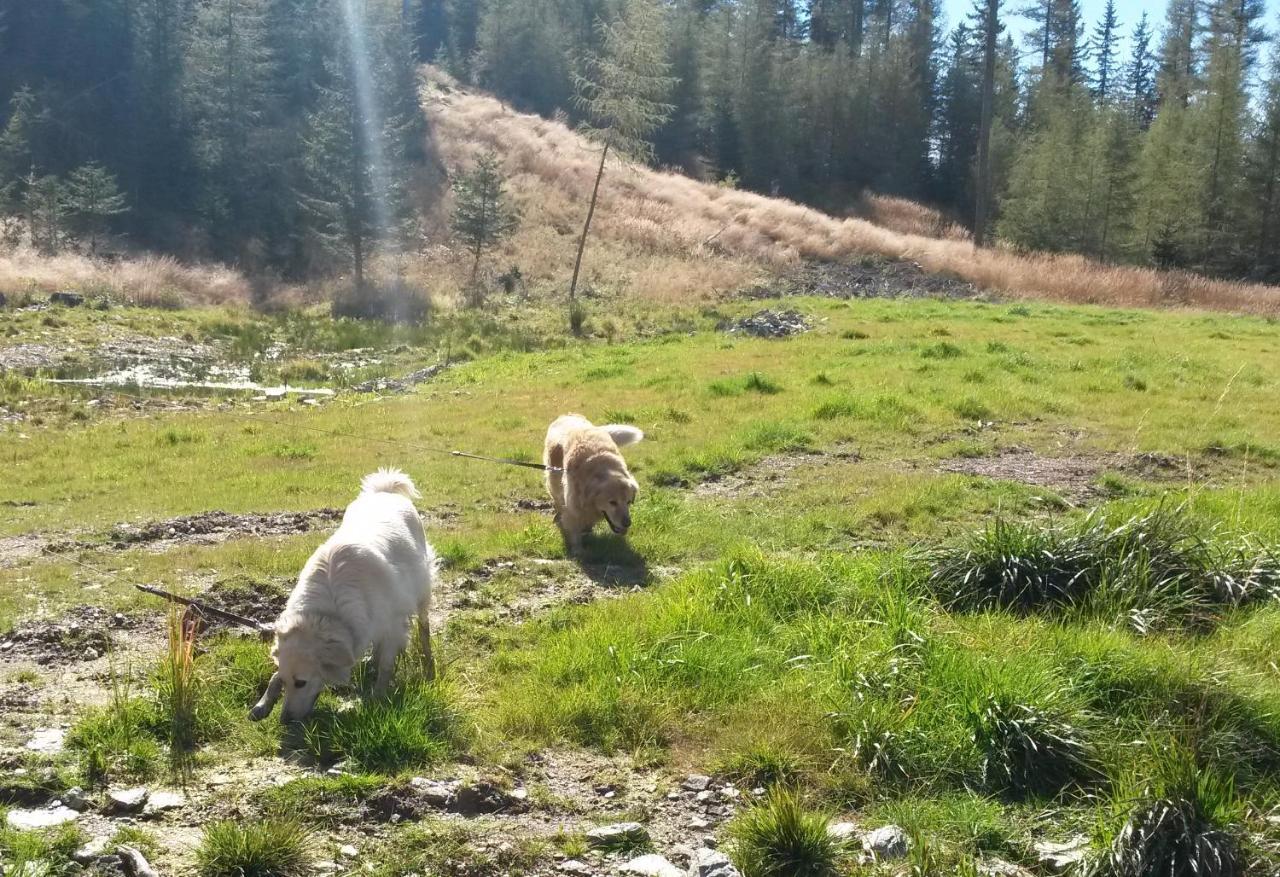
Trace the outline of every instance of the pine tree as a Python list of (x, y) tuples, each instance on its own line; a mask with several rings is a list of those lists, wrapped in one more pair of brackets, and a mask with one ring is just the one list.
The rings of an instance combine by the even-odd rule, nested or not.
[[(305, 191), (301, 194), (313, 236), (329, 252), (349, 259), (357, 293), (366, 287), (366, 263), (379, 247), (397, 248), (406, 233), (410, 212), (404, 185), (410, 173), (411, 144), (417, 139), (414, 124), (405, 114), (407, 106), (415, 106), (411, 50), (397, 19), (388, 22), (383, 8), (372, 6), (365, 17), (343, 2), (342, 30), (334, 34), (334, 56), (328, 61), (329, 82), (321, 88), (317, 107), (308, 117), (304, 146)], [(355, 50), (364, 45), (366, 54)]]
[(1197, 0), (1169, 0), (1169, 4), (1159, 54), (1156, 84), (1161, 106), (1174, 100), (1184, 107), (1188, 105), (1197, 77), (1195, 39), (1200, 23), (1200, 8)]
[(56, 254), (61, 248), (65, 231), (66, 217), (65, 195), (62, 181), (53, 175), (37, 176), (31, 172), (23, 183), (23, 207), (32, 244), (41, 252), (48, 255)]
[(89, 235), (90, 253), (96, 254), (99, 235), (104, 231), (107, 223), (111, 218), (126, 213), (129, 209), (124, 195), (120, 193), (115, 176), (98, 163), (89, 163), (73, 170), (66, 181), (64, 191), (64, 203), (66, 211), (78, 233)]
[(22, 188), (27, 178), (33, 172), (34, 158), (32, 147), (34, 128), (47, 120), (46, 114), (37, 108), (36, 97), (30, 89), (24, 87), (15, 92), (9, 102), (9, 117), (0, 135), (0, 209), (15, 207), (22, 199)]
[(601, 156), (584, 225), (579, 241), (568, 298), (573, 308), (583, 255), (609, 153), (611, 149), (633, 160), (649, 161), (653, 153), (648, 138), (667, 120), (672, 108), (664, 102), (674, 84), (664, 49), (665, 31), (662, 8), (653, 0), (626, 0), (620, 18), (613, 23), (598, 22), (601, 50), (588, 59), (587, 72), (577, 78), (577, 104), (590, 122), (586, 132), (590, 138), (601, 145)]
[(256, 236), (264, 217), (263, 205), (271, 203), (271, 180), (263, 171), (281, 166), (283, 158), (268, 151), (271, 139), (263, 136), (274, 69), (269, 43), (267, 0), (210, 0), (197, 9), (185, 65), (184, 92), (187, 117), (194, 130), (194, 159), (200, 175), (203, 210), (221, 240), (223, 252), (232, 252), (232, 240)]
[(1124, 70), (1126, 98), (1130, 105), (1132, 114), (1140, 129), (1145, 131), (1154, 119), (1157, 105), (1155, 78), (1156, 64), (1150, 48), (1151, 32), (1147, 15), (1144, 11), (1131, 36), (1131, 56)]
[(1094, 65), (1094, 71), (1091, 84), (1095, 99), (1101, 103), (1108, 104), (1112, 102), (1117, 79), (1117, 45), (1119, 38), (1119, 25), (1114, 0), (1107, 0), (1102, 17), (1096, 25), (1089, 49)]
[(474, 169), (458, 176), (454, 184), (456, 203), (452, 218), (452, 229), (474, 257), (471, 281), (475, 282), (483, 253), (497, 244), (515, 230), (519, 220), (519, 214), (507, 197), (498, 157), (490, 151), (479, 158)]
[(548, 115), (569, 103), (572, 93), (572, 81), (568, 60), (572, 53), (555, 0), (490, 0), (480, 24), (472, 74), (481, 85), (502, 95), (519, 107)]
[(1253, 275), (1272, 281), (1280, 274), (1280, 56), (1273, 55), (1270, 74), (1266, 82), (1257, 132), (1250, 144), (1246, 168), (1253, 232)]
[(977, 153), (977, 163), (974, 230), (972, 235), (976, 247), (985, 246), (991, 219), (991, 203), (993, 195), (991, 150), (995, 105), (995, 83), (997, 40), (1002, 27), (999, 20), (1000, 0), (986, 0), (982, 31), (983, 39), (983, 68), (980, 123)]

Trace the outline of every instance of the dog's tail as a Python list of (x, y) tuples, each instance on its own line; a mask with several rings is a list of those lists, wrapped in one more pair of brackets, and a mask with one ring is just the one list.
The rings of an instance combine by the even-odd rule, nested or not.
[(416, 499), (421, 496), (409, 476), (397, 469), (389, 468), (383, 468), (364, 477), (361, 483), (362, 493), (397, 493), (409, 499)]
[(616, 445), (620, 448), (640, 442), (644, 437), (643, 431), (636, 427), (629, 425), (608, 424), (600, 428), (608, 433)]

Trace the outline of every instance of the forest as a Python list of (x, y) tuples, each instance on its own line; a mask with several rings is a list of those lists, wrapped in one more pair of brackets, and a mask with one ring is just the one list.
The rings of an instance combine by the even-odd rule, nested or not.
[[(986, 45), (991, 44), (990, 208), (980, 233), (1016, 248), (1080, 253), (1101, 260), (1268, 281), (1280, 276), (1280, 234), (1276, 220), (1280, 166), (1280, 66), (1270, 59), (1260, 0), (1171, 0), (1163, 21), (1120, 22), (1112, 4), (1097, 22), (1084, 21), (1077, 0), (1033, 0), (1026, 6), (980, 4), (969, 17), (944, 26), (934, 0), (674, 0), (660, 4), (666, 103), (647, 158), (698, 178), (792, 199), (842, 216), (856, 211), (865, 192), (919, 199), (973, 231)], [(438, 195), (441, 168), (417, 102), (417, 63), (432, 63), (526, 111), (583, 121), (583, 76), (622, 0), (65, 0), (36, 4), (6, 0), (0, 15), (0, 211), (10, 244), (24, 235), (47, 253), (68, 245), (97, 250), (102, 231), (124, 234), (130, 243), (182, 257), (224, 259), (254, 276), (310, 277), (351, 265), (358, 278), (371, 251), (422, 245), (419, 204)], [(1013, 15), (1033, 22), (1022, 41), (1010, 36)]]

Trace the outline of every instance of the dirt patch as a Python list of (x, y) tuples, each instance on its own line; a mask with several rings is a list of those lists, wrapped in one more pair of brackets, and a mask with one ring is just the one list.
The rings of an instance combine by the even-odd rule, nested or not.
[(993, 456), (948, 459), (938, 466), (940, 471), (1015, 482), (1052, 489), (1070, 502), (1079, 502), (1105, 495), (1108, 491), (1096, 481), (1103, 472), (1115, 472), (1153, 481), (1172, 481), (1187, 475), (1186, 462), (1167, 455), (1149, 453), (1134, 455), (1112, 453), (1044, 456), (1028, 448), (1015, 446), (1003, 449)]
[(0, 538), (0, 569), (10, 566), (38, 557), (43, 553), (46, 543), (43, 539), (30, 535), (17, 536)]
[(844, 447), (838, 447), (828, 451), (797, 451), (766, 457), (749, 466), (731, 473), (710, 476), (692, 487), (693, 496), (701, 498), (762, 498), (774, 496), (784, 488), (795, 470), (806, 467), (833, 465), (858, 461), (861, 457), (855, 449)]
[(265, 537), (305, 533), (324, 525), (330, 525), (342, 518), (342, 509), (323, 508), (311, 511), (236, 515), (218, 511), (140, 524), (119, 524), (107, 534), (107, 541), (116, 549), (124, 549), (145, 544), (182, 542), (187, 543), (215, 543), (238, 537)]
[(127, 615), (92, 606), (80, 606), (55, 621), (32, 620), (21, 623), (0, 638), (0, 656), (25, 658), (42, 664), (62, 664), (96, 660), (110, 651), (114, 646), (117, 633), (137, 626), (136, 620)]
[(938, 298), (965, 299), (989, 296), (969, 282), (928, 272), (916, 262), (896, 260), (863, 259), (855, 262), (811, 262), (770, 282), (749, 288), (742, 294), (749, 298), (773, 298), (801, 295), (846, 299), (863, 298)]

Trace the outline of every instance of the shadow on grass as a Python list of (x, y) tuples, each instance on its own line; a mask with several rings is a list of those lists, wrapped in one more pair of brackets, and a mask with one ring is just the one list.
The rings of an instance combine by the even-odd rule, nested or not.
[(589, 534), (584, 541), (582, 550), (574, 559), (584, 575), (597, 585), (605, 587), (624, 587), (647, 586), (652, 580), (646, 559), (636, 551), (625, 538), (611, 534), (604, 536)]

